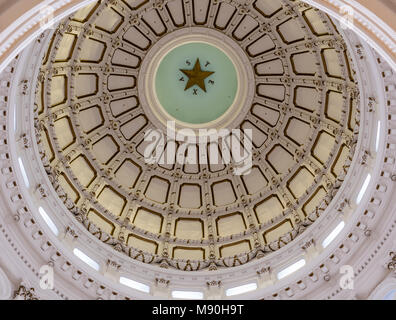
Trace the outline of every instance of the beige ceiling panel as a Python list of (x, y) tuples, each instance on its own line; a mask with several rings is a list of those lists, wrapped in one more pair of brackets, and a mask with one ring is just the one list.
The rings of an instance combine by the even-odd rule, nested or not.
[(308, 139), (311, 134), (313, 130), (311, 127), (310, 123), (299, 119), (295, 117), (291, 117), (288, 121), (288, 122), (285, 129), (285, 134), (288, 138), (299, 146), (302, 146), (310, 141)]
[(145, 194), (148, 198), (159, 203), (163, 203), (167, 202), (170, 185), (170, 181), (154, 176), (150, 180), (146, 189)]
[(119, 13), (117, 11), (110, 7), (106, 7), (101, 13), (95, 23), (96, 27), (96, 28), (111, 34), (116, 32), (123, 22), (124, 21), (124, 17)]
[(79, 98), (83, 98), (95, 95), (98, 93), (98, 85), (99, 79), (98, 75), (94, 74), (79, 74), (76, 76), (75, 93), (78, 99)]
[(234, 234), (238, 234), (245, 231), (247, 227), (244, 219), (243, 214), (238, 212), (239, 213), (234, 213), (222, 216), (217, 218), (216, 221), (217, 232), (218, 236), (223, 237), (229, 236)]
[(73, 17), (73, 20), (76, 21), (83, 23), (87, 22), (87, 21), (91, 16), (100, 3), (97, 2), (93, 2), (93, 3), (84, 7), (76, 12)]
[(241, 126), (242, 130), (252, 130), (252, 140), (253, 144), (256, 148), (260, 148), (267, 140), (268, 139), (268, 135), (261, 130), (259, 128), (249, 121), (245, 121)]
[(251, 250), (251, 245), (249, 240), (244, 240), (233, 244), (225, 245), (220, 247), (220, 253), (221, 257), (232, 257), (246, 252), (250, 252)]
[(132, 10), (136, 10), (138, 9), (150, 1), (148, 0), (120, 0), (123, 2)]
[(166, 6), (167, 9), (170, 14), (172, 20), (174, 24), (174, 25), (179, 27), (184, 25), (185, 23), (185, 12), (183, 2), (183, 0), (175, 0), (167, 3)]
[(204, 238), (204, 224), (202, 220), (198, 219), (182, 218), (178, 218), (175, 223), (175, 231), (174, 233), (176, 237), (180, 239), (184, 239), (199, 240)]
[(193, 4), (193, 8), (194, 22), (199, 25), (205, 24), (207, 20), (209, 12), (210, 4), (211, 0), (193, 0), (192, 3)]
[(264, 54), (274, 49), (276, 46), (269, 35), (264, 35), (248, 46), (246, 49), (249, 55), (253, 57), (260, 56), (258, 55)]
[(335, 143), (336, 143), (335, 137), (325, 131), (321, 131), (318, 135), (313, 147), (312, 154), (320, 163), (325, 164), (330, 156)]
[(61, 75), (59, 76), (53, 76), (51, 80), (50, 93), (51, 93), (50, 98), (51, 96), (51, 107), (54, 107), (64, 103), (67, 101), (67, 92), (68, 80), (66, 76), (65, 75)]
[(334, 49), (326, 49), (322, 50), (322, 57), (325, 67), (326, 74), (331, 77), (339, 78), (343, 78), (343, 74), (342, 69), (337, 51)]
[(76, 177), (81, 185), (86, 188), (87, 187), (92, 183), (96, 176), (96, 173), (94, 169), (91, 165), (90, 163), (84, 155), (79, 155), (78, 157), (73, 160), (70, 164), (70, 167)]
[(309, 111), (313, 112), (315, 111), (319, 111), (320, 107), (319, 101), (320, 97), (320, 93), (315, 89), (317, 88), (301, 86), (297, 86), (294, 91), (294, 102), (296, 106), (296, 107)]
[(142, 15), (142, 19), (151, 30), (158, 36), (159, 36), (163, 35), (166, 31), (167, 30), (165, 25), (162, 19), (157, 10), (149, 10), (151, 11), (147, 11)]
[(292, 154), (288, 151), (282, 146), (278, 144), (278, 145), (274, 146), (272, 150), (267, 155), (266, 159), (268, 162), (278, 174), (286, 174), (295, 164), (295, 162)]
[(80, 198), (80, 195), (78, 191), (71, 182), (68, 177), (65, 173), (61, 173), (58, 177), (58, 181), (61, 186), (71, 200), (75, 203), (77, 203)]
[(299, 41), (304, 40), (305, 36), (304, 32), (301, 27), (297, 21), (297, 20), (290, 18), (290, 19), (284, 22), (277, 27), (277, 30), (282, 39), (286, 44), (290, 44)]
[(70, 60), (77, 41), (77, 35), (69, 33), (65, 33), (60, 42), (58, 46), (58, 50), (55, 58), (55, 62), (66, 62)]
[(252, 114), (253, 114), (260, 119), (270, 126), (274, 127), (276, 126), (278, 122), (280, 117), (280, 113), (279, 111), (261, 104), (254, 104), (252, 110)]
[(185, 208), (200, 208), (202, 205), (202, 193), (201, 186), (197, 184), (183, 184), (180, 188), (179, 196), (179, 200), (178, 203), (180, 207)]
[(343, 168), (345, 164), (345, 162), (348, 158), (350, 150), (349, 149), (346, 145), (342, 145), (337, 155), (336, 160), (333, 165), (331, 170), (333, 174), (333, 175), (338, 176), (343, 172)]
[(111, 135), (106, 135), (96, 142), (92, 147), (92, 151), (98, 161), (100, 161), (102, 164), (107, 165), (116, 155), (119, 151), (119, 146)]
[(293, 68), (294, 73), (298, 75), (307, 75), (314, 76), (316, 73), (318, 69), (317, 62), (316, 63), (317, 60), (315, 56), (312, 52), (303, 52), (295, 54), (291, 55), (291, 60)]
[(236, 195), (231, 181), (229, 180), (224, 180), (226, 181), (217, 182), (211, 185), (212, 195), (213, 201), (215, 206), (221, 206), (233, 203), (236, 201)]
[(281, 0), (256, 0), (253, 4), (254, 8), (258, 11), (264, 16), (268, 18), (272, 16), (278, 12), (283, 8)]
[(163, 218), (161, 214), (152, 211), (144, 208), (139, 208), (132, 222), (135, 226), (139, 228), (156, 234), (161, 233), (163, 222)]
[(254, 207), (254, 209), (258, 223), (260, 223), (260, 224), (269, 222), (273, 219), (281, 215), (282, 215), (284, 208), (281, 202), (277, 196), (273, 195), (272, 195), (261, 202)]
[(343, 108), (344, 108), (344, 100), (343, 96), (341, 92), (332, 91), (328, 91), (326, 97), (325, 113), (326, 117), (338, 123), (341, 121)]
[(285, 97), (286, 90), (284, 86), (282, 85), (263, 84), (259, 84), (257, 87), (257, 92), (260, 96), (278, 101), (280, 102), (284, 101)]
[(104, 124), (104, 119), (101, 108), (97, 105), (96, 105), (83, 110), (79, 112), (79, 118), (80, 124), (84, 133), (89, 133), (100, 127)]
[(121, 98), (123, 99), (114, 100), (110, 102), (110, 106), (111, 112), (114, 117), (118, 117), (126, 113), (127, 112), (131, 111), (138, 106), (139, 102), (136, 96), (130, 96), (132, 97)]
[(142, 172), (142, 171), (141, 167), (129, 159), (126, 159), (117, 170), (115, 173), (115, 180), (125, 188), (128, 189), (134, 188)]
[(309, 170), (304, 167), (300, 167), (302, 168), (299, 168), (295, 175), (288, 181), (287, 186), (287, 187), (296, 199), (300, 198), (301, 196), (305, 194), (309, 187), (313, 185), (315, 177)]
[(216, 16), (215, 25), (217, 28), (222, 30), (226, 29), (231, 21), (231, 20), (235, 13), (237, 11), (235, 7), (223, 1), (220, 5)]
[(95, 39), (89, 38), (85, 40), (84, 40), (81, 51), (80, 52), (80, 58), (81, 62), (92, 63), (97, 63), (101, 62), (104, 56), (107, 47), (106, 43)]
[(120, 130), (123, 135), (125, 139), (130, 140), (144, 128), (148, 122), (147, 118), (142, 115), (140, 115), (121, 125)]
[(91, 209), (88, 214), (88, 219), (93, 223), (101, 230), (109, 234), (109, 235), (113, 235), (115, 228), (114, 224), (105, 218), (97, 212), (95, 210)]
[(111, 187), (109, 186), (105, 186), (99, 194), (97, 198), (100, 205), (101, 205), (112, 214), (118, 216), (120, 216), (127, 202), (125, 198)]
[(245, 15), (244, 17), (233, 32), (233, 36), (239, 41), (244, 39), (255, 30), (259, 27), (259, 23), (253, 18), (249, 15)]
[(267, 76), (274, 75), (283, 75), (284, 73), (284, 69), (283, 64), (281, 59), (274, 59), (272, 60), (266, 61), (258, 64), (255, 66), (255, 70), (258, 75), (262, 76), (267, 75)]
[(173, 252), (173, 258), (175, 259), (188, 260), (201, 260), (205, 259), (205, 250), (201, 248), (196, 248), (178, 247), (174, 247)]
[(139, 57), (125, 50), (121, 49), (117, 49), (114, 54), (112, 59), (112, 63), (117, 66), (119, 66), (136, 69), (140, 64), (141, 61)]
[(113, 74), (108, 77), (108, 89), (109, 91), (113, 91), (126, 90), (134, 88), (136, 85), (136, 79), (134, 76), (130, 76), (118, 75)]
[(319, 187), (311, 197), (304, 205), (302, 208), (303, 212), (304, 210), (305, 215), (309, 215), (310, 214), (320, 205), (327, 194), (326, 190), (321, 186), (322, 187)]
[(264, 190), (268, 185), (268, 181), (264, 175), (259, 167), (255, 166), (253, 166), (249, 174), (241, 176), (241, 178), (248, 193), (248, 194), (252, 195), (260, 191), (260, 190)]
[(195, 145), (189, 145), (187, 149), (187, 158), (185, 159), (188, 159), (183, 166), (183, 172), (190, 174), (198, 173), (200, 171), (199, 158), (199, 151), (197, 146)]
[(144, 35), (139, 29), (135, 27), (132, 27), (124, 34), (123, 39), (133, 45), (142, 50), (146, 50), (150, 47), (151, 43), (151, 40)]
[(317, 36), (321, 36), (329, 34), (326, 25), (322, 20), (321, 16), (316, 12), (316, 9), (311, 8), (311, 9), (304, 11), (303, 14), (304, 17), (312, 32)]
[(44, 148), (47, 159), (51, 162), (55, 159), (55, 153), (53, 147), (51, 143), (50, 137), (47, 129), (45, 127), (41, 136), (41, 141), (43, 148)]
[(134, 235), (129, 235), (127, 241), (128, 245), (138, 249), (139, 250), (153, 254), (157, 254), (158, 250), (158, 244), (154, 241), (142, 238), (138, 236)]
[(281, 237), (287, 233), (293, 230), (293, 227), (291, 222), (289, 218), (276, 226), (265, 232), (264, 232), (263, 236), (266, 243), (268, 244), (279, 239)]
[(54, 130), (57, 137), (57, 141), (59, 146), (61, 150), (64, 150), (71, 145), (76, 141), (76, 137), (73, 128), (71, 121), (69, 117), (64, 117), (54, 122)]
[(226, 167), (225, 166), (222, 162), (223, 162), (220, 148), (218, 143), (213, 142), (213, 143), (208, 144), (207, 149), (208, 158), (209, 166), (209, 170), (212, 172), (217, 172), (222, 170)]
[[(159, 166), (168, 170), (173, 170), (174, 166), (175, 168), (177, 149), (178, 151), (178, 144), (174, 141), (168, 141), (165, 146), (165, 148), (160, 158), (160, 162)], [(154, 156), (156, 151), (154, 148), (152, 155)], [(159, 142), (158, 140), (156, 146)], [(144, 149), (142, 152), (144, 153)]]

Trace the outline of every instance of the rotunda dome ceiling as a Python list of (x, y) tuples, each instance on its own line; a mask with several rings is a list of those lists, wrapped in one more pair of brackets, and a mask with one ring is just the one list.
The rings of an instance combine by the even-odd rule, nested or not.
[[(71, 213), (98, 239), (133, 258), (149, 263), (186, 270), (215, 269), (239, 265), (277, 250), (290, 242), (309, 227), (325, 210), (344, 180), (354, 152), (359, 125), (358, 92), (353, 65), (343, 38), (328, 16), (300, 1), (282, 0), (256, 0), (245, 6), (244, 1), (176, 0), (163, 1), (121, 0), (95, 2), (61, 22), (53, 36), (43, 59), (36, 96), (35, 113), (43, 164), (57, 193)], [(240, 162), (231, 151), (234, 132), (199, 145), (185, 144), (166, 131), (167, 121), (175, 121), (175, 134), (184, 129), (231, 129), (251, 130), (252, 136), (238, 136), (238, 143), (251, 146), (244, 154), (252, 163), (248, 169), (235, 174)], [(162, 149), (155, 162), (147, 161), (147, 150), (153, 143), (146, 138), (149, 132), (163, 132)], [(174, 159), (180, 152), (192, 161), (180, 163)]]

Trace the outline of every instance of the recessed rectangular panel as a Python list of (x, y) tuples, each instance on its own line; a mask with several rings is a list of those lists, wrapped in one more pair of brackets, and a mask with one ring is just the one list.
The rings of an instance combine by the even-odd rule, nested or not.
[(128, 97), (111, 101), (110, 106), (111, 112), (114, 117), (118, 117), (125, 114), (126, 113), (131, 111), (137, 107), (139, 102), (138, 103), (138, 98), (135, 96), (130, 96), (132, 97)]
[(269, 35), (265, 35), (252, 42), (246, 49), (246, 50), (251, 57), (255, 57), (266, 53), (274, 49), (275, 49), (276, 45), (275, 44)]
[(292, 168), (295, 163), (293, 155), (282, 146), (281, 145), (277, 145), (267, 154), (266, 159), (267, 161), (278, 174), (286, 174)]
[(321, 131), (318, 135), (318, 136), (315, 142), (312, 150), (312, 154), (320, 163), (325, 164), (330, 156), (333, 148), (336, 141), (334, 136), (330, 134), (325, 131)]
[(287, 187), (296, 199), (300, 198), (301, 196), (305, 194), (309, 187), (311, 187), (314, 182), (314, 176), (309, 170), (304, 167), (301, 167), (292, 178), (288, 181), (287, 186)]
[(293, 227), (291, 222), (290, 219), (287, 219), (282, 222), (269, 230), (263, 233), (264, 241), (268, 244), (279, 239), (281, 237), (287, 233), (293, 230)]
[(217, 232), (218, 236), (223, 237), (229, 236), (234, 234), (238, 234), (246, 230), (246, 223), (244, 219), (243, 214), (238, 212), (239, 213), (234, 213), (218, 217), (216, 221)]
[(50, 91), (51, 95), (51, 107), (54, 107), (64, 103), (67, 101), (67, 91), (68, 81), (66, 76), (65, 75), (61, 75), (59, 76), (53, 76), (51, 80)]
[(180, 207), (187, 208), (200, 208), (202, 205), (202, 198), (201, 189), (200, 185), (196, 184), (183, 184), (180, 188), (179, 196), (179, 200), (178, 203)]
[(112, 7), (105, 7), (105, 8), (101, 13), (95, 23), (96, 28), (111, 34), (115, 33), (124, 21), (124, 17)]
[(54, 122), (54, 129), (58, 144), (61, 149), (64, 150), (74, 143), (76, 141), (76, 137), (73, 128), (71, 121), (69, 117), (64, 117), (60, 119), (59, 119)]
[(185, 12), (183, 0), (174, 0), (176, 1), (171, 1), (166, 4), (166, 8), (168, 11), (172, 21), (175, 26), (180, 27), (184, 25), (185, 25), (186, 21), (185, 20)]
[(94, 143), (92, 147), (92, 151), (97, 160), (103, 164), (106, 165), (117, 155), (120, 150), (119, 146), (115, 140), (111, 135), (106, 135)]
[(320, 205), (327, 194), (326, 190), (322, 187), (322, 186), (318, 188), (310, 198), (304, 205), (302, 208), (302, 209), (305, 214), (305, 215), (309, 215), (314, 212), (315, 209)]
[(215, 27), (221, 30), (225, 30), (227, 28), (237, 9), (233, 6), (225, 2), (224, 2), (220, 4), (216, 17), (215, 22)]
[(283, 205), (279, 199), (276, 195), (272, 195), (256, 205), (254, 209), (258, 223), (263, 224), (261, 223), (266, 223), (279, 216), (282, 215), (284, 209)]
[(243, 40), (259, 27), (259, 23), (252, 17), (249, 15), (245, 15), (244, 17), (235, 29), (233, 33), (233, 36), (239, 41)]
[(97, 212), (95, 210), (91, 209), (88, 214), (88, 219), (92, 222), (101, 230), (109, 234), (109, 235), (113, 235), (115, 228), (114, 224), (104, 217)]
[(178, 218), (175, 223), (175, 231), (174, 233), (176, 238), (183, 239), (199, 240), (203, 238), (204, 238), (204, 224), (202, 220), (198, 219), (182, 218)]
[(83, 131), (88, 134), (100, 127), (104, 124), (104, 120), (101, 108), (97, 105), (90, 107), (80, 111), (78, 118)]
[(331, 90), (327, 92), (326, 98), (325, 113), (326, 117), (338, 123), (341, 121), (343, 108), (344, 106), (344, 99), (342, 93)]
[(146, 189), (145, 194), (148, 198), (159, 203), (163, 203), (167, 202), (170, 185), (169, 181), (162, 178), (156, 177), (152, 177), (149, 182)]
[(135, 226), (141, 229), (157, 234), (161, 233), (161, 231), (163, 223), (163, 219), (162, 215), (153, 211), (143, 208), (139, 208), (132, 222)]
[(108, 77), (108, 90), (112, 92), (112, 91), (116, 91), (132, 89), (136, 86), (136, 78), (133, 76), (119, 75), (113, 74)]
[(342, 67), (340, 61), (339, 55), (335, 49), (323, 49), (321, 53), (326, 73), (328, 76), (337, 78), (342, 79), (343, 77)]
[(131, 160), (127, 158), (117, 170), (115, 173), (115, 178), (118, 183), (123, 187), (127, 189), (134, 188), (136, 184), (136, 183), (140, 176), (142, 171), (141, 167)]
[(236, 201), (236, 195), (231, 181), (229, 180), (225, 180), (220, 182), (212, 184), (211, 189), (212, 189), (212, 193), (214, 205), (219, 206), (221, 206), (233, 203)]
[(270, 18), (271, 17), (282, 10), (283, 6), (282, 7), (282, 2), (279, 0), (257, 0), (253, 3), (253, 7), (266, 18)]
[(252, 195), (264, 189), (268, 185), (268, 181), (264, 175), (259, 167), (256, 166), (252, 167), (252, 168), (250, 173), (246, 175), (242, 175), (241, 178), (248, 193), (248, 194)]
[(283, 41), (287, 44), (289, 44), (304, 40), (305, 36), (305, 34), (302, 28), (299, 24), (297, 19), (294, 19), (290, 18), (290, 19), (286, 21), (279, 25), (278, 24), (277, 30)]
[(222, 258), (227, 257), (232, 257), (239, 254), (246, 253), (251, 251), (251, 246), (250, 241), (246, 240), (226, 245), (220, 247), (220, 254)]
[(262, 84), (262, 83), (257, 85), (257, 93), (259, 96), (275, 100), (280, 102), (284, 101), (285, 97), (286, 90), (284, 86), (282, 85), (266, 84)]
[(317, 88), (301, 86), (296, 86), (294, 92), (294, 103), (297, 108), (299, 108), (312, 112), (319, 110), (320, 106), (319, 102), (320, 98), (320, 92), (315, 89)]
[(105, 186), (99, 194), (97, 199), (100, 205), (102, 206), (112, 214), (116, 216), (120, 216), (126, 204), (126, 200), (125, 197), (120, 194), (110, 186)]
[(304, 17), (312, 32), (317, 36), (319, 36), (328, 35), (329, 33), (325, 23), (322, 19), (320, 15), (315, 11), (317, 10), (312, 8), (303, 12), (303, 17)]
[(257, 117), (269, 126), (274, 127), (276, 126), (278, 122), (280, 117), (280, 113), (279, 111), (261, 104), (254, 104), (251, 111), (253, 115)]
[(127, 241), (128, 245), (139, 250), (153, 254), (157, 254), (158, 250), (158, 245), (159, 244), (154, 241), (140, 237), (136, 235), (129, 235)]
[(190, 260), (201, 260), (205, 259), (205, 250), (201, 248), (180, 247), (174, 247), (173, 252), (173, 259)]
[(87, 158), (83, 155), (79, 155), (78, 157), (73, 160), (70, 164), (70, 167), (72, 171), (77, 178), (79, 182), (83, 187), (87, 187), (92, 183), (96, 176), (96, 173), (94, 169), (91, 165)]
[(193, 15), (195, 24), (202, 25), (206, 23), (210, 7), (211, 0), (194, 0), (192, 1), (193, 5)]

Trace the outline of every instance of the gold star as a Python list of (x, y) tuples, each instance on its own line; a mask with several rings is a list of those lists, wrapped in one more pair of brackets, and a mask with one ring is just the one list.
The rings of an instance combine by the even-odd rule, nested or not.
[(199, 86), (204, 92), (206, 92), (205, 79), (211, 75), (215, 73), (215, 72), (206, 71), (202, 71), (199, 59), (197, 59), (193, 69), (191, 70), (180, 69), (180, 71), (184, 73), (189, 79), (187, 84), (185, 88), (185, 91), (189, 89), (195, 85)]

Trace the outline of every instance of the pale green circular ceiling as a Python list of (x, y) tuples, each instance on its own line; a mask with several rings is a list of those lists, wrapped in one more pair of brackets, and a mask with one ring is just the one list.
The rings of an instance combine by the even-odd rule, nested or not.
[(201, 42), (192, 42), (176, 47), (167, 54), (160, 63), (155, 76), (155, 88), (158, 99), (160, 103), (167, 113), (176, 119), (185, 123), (196, 124), (201, 124), (208, 123), (217, 119), (223, 115), (232, 105), (235, 99), (238, 88), (238, 79), (236, 70), (234, 64), (224, 52), (214, 46)]

